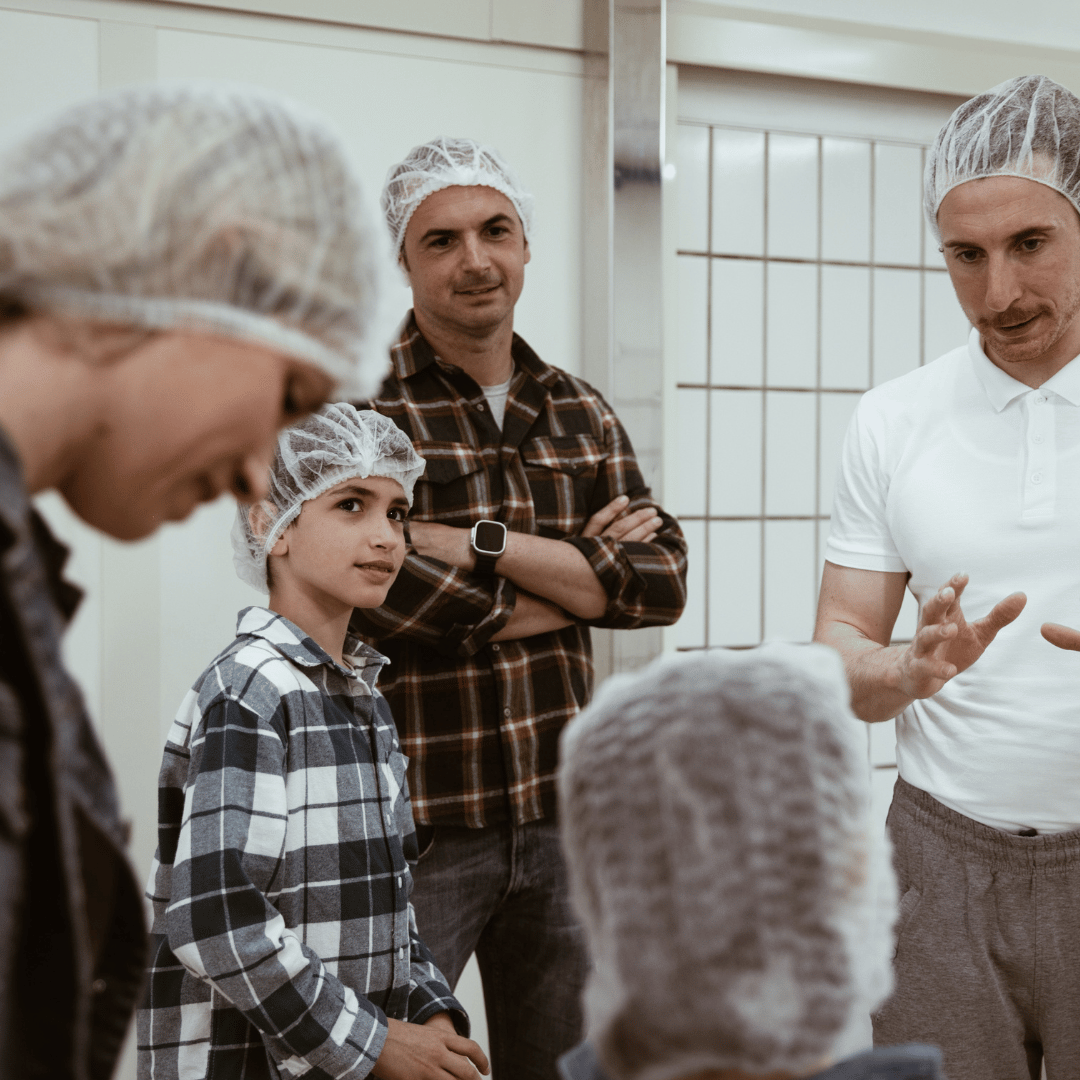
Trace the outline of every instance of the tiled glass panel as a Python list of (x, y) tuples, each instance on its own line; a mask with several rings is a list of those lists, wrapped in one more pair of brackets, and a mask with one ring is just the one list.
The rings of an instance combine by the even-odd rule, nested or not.
[(760, 386), (763, 378), (764, 266), (761, 262), (731, 259), (712, 259), (712, 369), (711, 381), (713, 385)]
[(925, 273), (924, 278), (925, 300), (925, 362), (930, 362), (947, 352), (967, 342), (970, 326), (958, 302), (948, 273)]
[(705, 542), (705, 523), (701, 521), (682, 521), (681, 526), (688, 545), (687, 601), (682, 615), (672, 630), (676, 648), (695, 648), (706, 644), (705, 615), (707, 595), (706, 578), (708, 559)]
[(718, 522), (710, 523), (709, 646), (755, 645), (760, 641), (761, 523), (756, 521)]
[(817, 594), (814, 559), (814, 541), (815, 523), (811, 521), (765, 521), (765, 562), (764, 569), (765, 601), (764, 638), (808, 641), (812, 636)]
[(708, 258), (696, 256), (678, 256), (678, 382), (683, 383), (693, 383), (702, 384), (707, 382), (707, 341), (709, 308), (708, 301)]
[(677, 159), (678, 199), (678, 246), (680, 250), (706, 251), (708, 232), (708, 204), (709, 128), (700, 126), (678, 125)]
[(766, 515), (814, 515), (815, 469), (815, 428), (815, 394), (787, 391), (769, 391), (766, 395)]
[(677, 417), (676, 452), (681, 466), (675, 471), (674, 512), (676, 516), (704, 516), (706, 507), (706, 455), (703, 451), (708, 439), (707, 413), (708, 391), (701, 389), (680, 389), (677, 392)]
[(717, 128), (713, 132), (713, 251), (719, 253), (754, 255), (763, 255), (764, 219), (765, 134), (761, 132), (736, 131)]
[(812, 264), (769, 262), (767, 266), (767, 300), (766, 361), (767, 383), (771, 386), (814, 386), (816, 381), (817, 323), (817, 266)]
[(862, 140), (835, 138), (823, 138), (822, 146), (822, 259), (867, 263), (870, 254), (870, 144)]
[(875, 269), (873, 283), (873, 384), (877, 385), (906, 373), (920, 365), (921, 358), (920, 321), (920, 272), (915, 270)]
[(821, 266), (821, 386), (832, 388), (866, 389), (869, 384), (870, 352), (870, 271), (865, 267), (827, 266)]
[(711, 517), (756, 516), (762, 514), (762, 392), (749, 390), (713, 390), (712, 395), (711, 427), (712, 431), (709, 513)]
[(878, 143), (875, 147), (874, 192), (874, 233), (873, 256), (875, 262), (920, 265), (922, 148)]
[(851, 417), (859, 401), (859, 394), (821, 393), (820, 400), (819, 472), (819, 513), (829, 516), (832, 507), (835, 479), (846, 431)]
[(769, 136), (768, 157), (768, 255), (808, 258), (817, 258), (818, 200), (818, 139), (813, 137), (774, 134)]

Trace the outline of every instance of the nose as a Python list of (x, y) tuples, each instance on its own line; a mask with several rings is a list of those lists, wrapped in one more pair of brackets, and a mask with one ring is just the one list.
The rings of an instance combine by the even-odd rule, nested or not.
[(988, 259), (986, 280), (985, 303), (990, 310), (1001, 313), (1005, 311), (1022, 296), (1023, 290), (1011, 260), (1001, 253), (991, 252)]
[(479, 235), (471, 233), (466, 235), (462, 244), (463, 268), (473, 272), (483, 272), (487, 270), (490, 264), (487, 250)]
[(237, 466), (230, 486), (233, 493), (239, 502), (244, 503), (258, 502), (269, 494), (268, 476), (271, 464), (270, 452), (264, 451), (248, 455)]
[(369, 534), (372, 546), (391, 553), (396, 549), (403, 539), (400, 528), (383, 515), (380, 519), (380, 525)]

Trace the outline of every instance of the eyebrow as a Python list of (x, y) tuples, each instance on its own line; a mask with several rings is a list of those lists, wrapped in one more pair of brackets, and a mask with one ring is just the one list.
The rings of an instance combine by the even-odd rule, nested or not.
[[(1014, 243), (1021, 242), (1026, 239), (1039, 234), (1056, 232), (1059, 226), (1051, 224), (1044, 224), (1028, 227), (1013, 234), (1006, 238), (1008, 242)], [(965, 241), (961, 239), (942, 244), (946, 249), (953, 249), (967, 247), (980, 247), (980, 245), (969, 241)]]
[[(437, 228), (431, 228), (420, 237), (420, 242), (423, 242), (430, 238), (435, 238), (445, 236), (453, 236), (464, 230), (459, 229)], [(513, 223), (513, 220), (510, 215), (504, 212), (500, 212), (485, 221), (480, 226), (481, 230), (485, 229), (495, 224), (506, 222)]]

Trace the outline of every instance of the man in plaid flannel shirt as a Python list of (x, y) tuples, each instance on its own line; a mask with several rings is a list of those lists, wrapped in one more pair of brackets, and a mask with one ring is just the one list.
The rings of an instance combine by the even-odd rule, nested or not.
[(233, 541), (240, 577), (270, 592), (269, 605), (240, 612), (235, 640), (209, 666), (186, 697), (170, 730), (159, 781), (159, 844), (147, 892), (152, 905), (151, 958), (146, 996), (138, 1017), (139, 1080), (260, 1080), (283, 1077), (407, 1080), (468, 1080), (487, 1067), (484, 1055), (468, 1035), (468, 1020), (418, 935), (409, 898), (416, 843), (401, 750), (389, 707), (374, 685), (385, 658), (346, 632), (354, 606), (382, 602), (404, 556), (404, 521), (412, 486), (423, 465), (402, 433), (382, 416), (332, 404), (281, 435), (267, 500), (239, 512)]
[[(503, 1080), (554, 1080), (556, 1058), (582, 1038), (580, 996), (587, 964), (581, 932), (568, 904), (554, 809), (559, 731), (590, 698), (593, 669), (588, 625), (624, 628), (671, 624), (685, 602), (686, 546), (676, 521), (656, 508), (620, 422), (602, 397), (585, 382), (543, 362), (513, 330), (513, 313), (529, 258), (530, 201), (497, 154), (468, 140), (441, 139), (417, 148), (391, 172), (382, 198), (401, 263), (410, 277), (414, 306), (391, 353), (393, 369), (372, 407), (396, 421), (427, 461), (410, 518), (411, 549), (384, 606), (357, 613), (352, 626), (392, 659), (381, 685), (402, 730), (420, 849), (413, 896), (420, 931), (452, 987), (475, 950), (484, 984), (493, 1075)], [(471, 527), (485, 519), (507, 527), (505, 552), (491, 564), (471, 548)]]

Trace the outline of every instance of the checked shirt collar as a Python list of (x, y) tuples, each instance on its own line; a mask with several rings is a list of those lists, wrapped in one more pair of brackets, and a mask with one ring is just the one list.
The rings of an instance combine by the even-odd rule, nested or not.
[(242, 610), (238, 617), (236, 634), (264, 640), (293, 664), (306, 668), (328, 667), (351, 682), (353, 693), (362, 696), (374, 693), (376, 680), (382, 667), (389, 662), (388, 658), (349, 632), (346, 636), (343, 655), (350, 666), (338, 665), (322, 647), (287, 618), (264, 607), (253, 606)]

